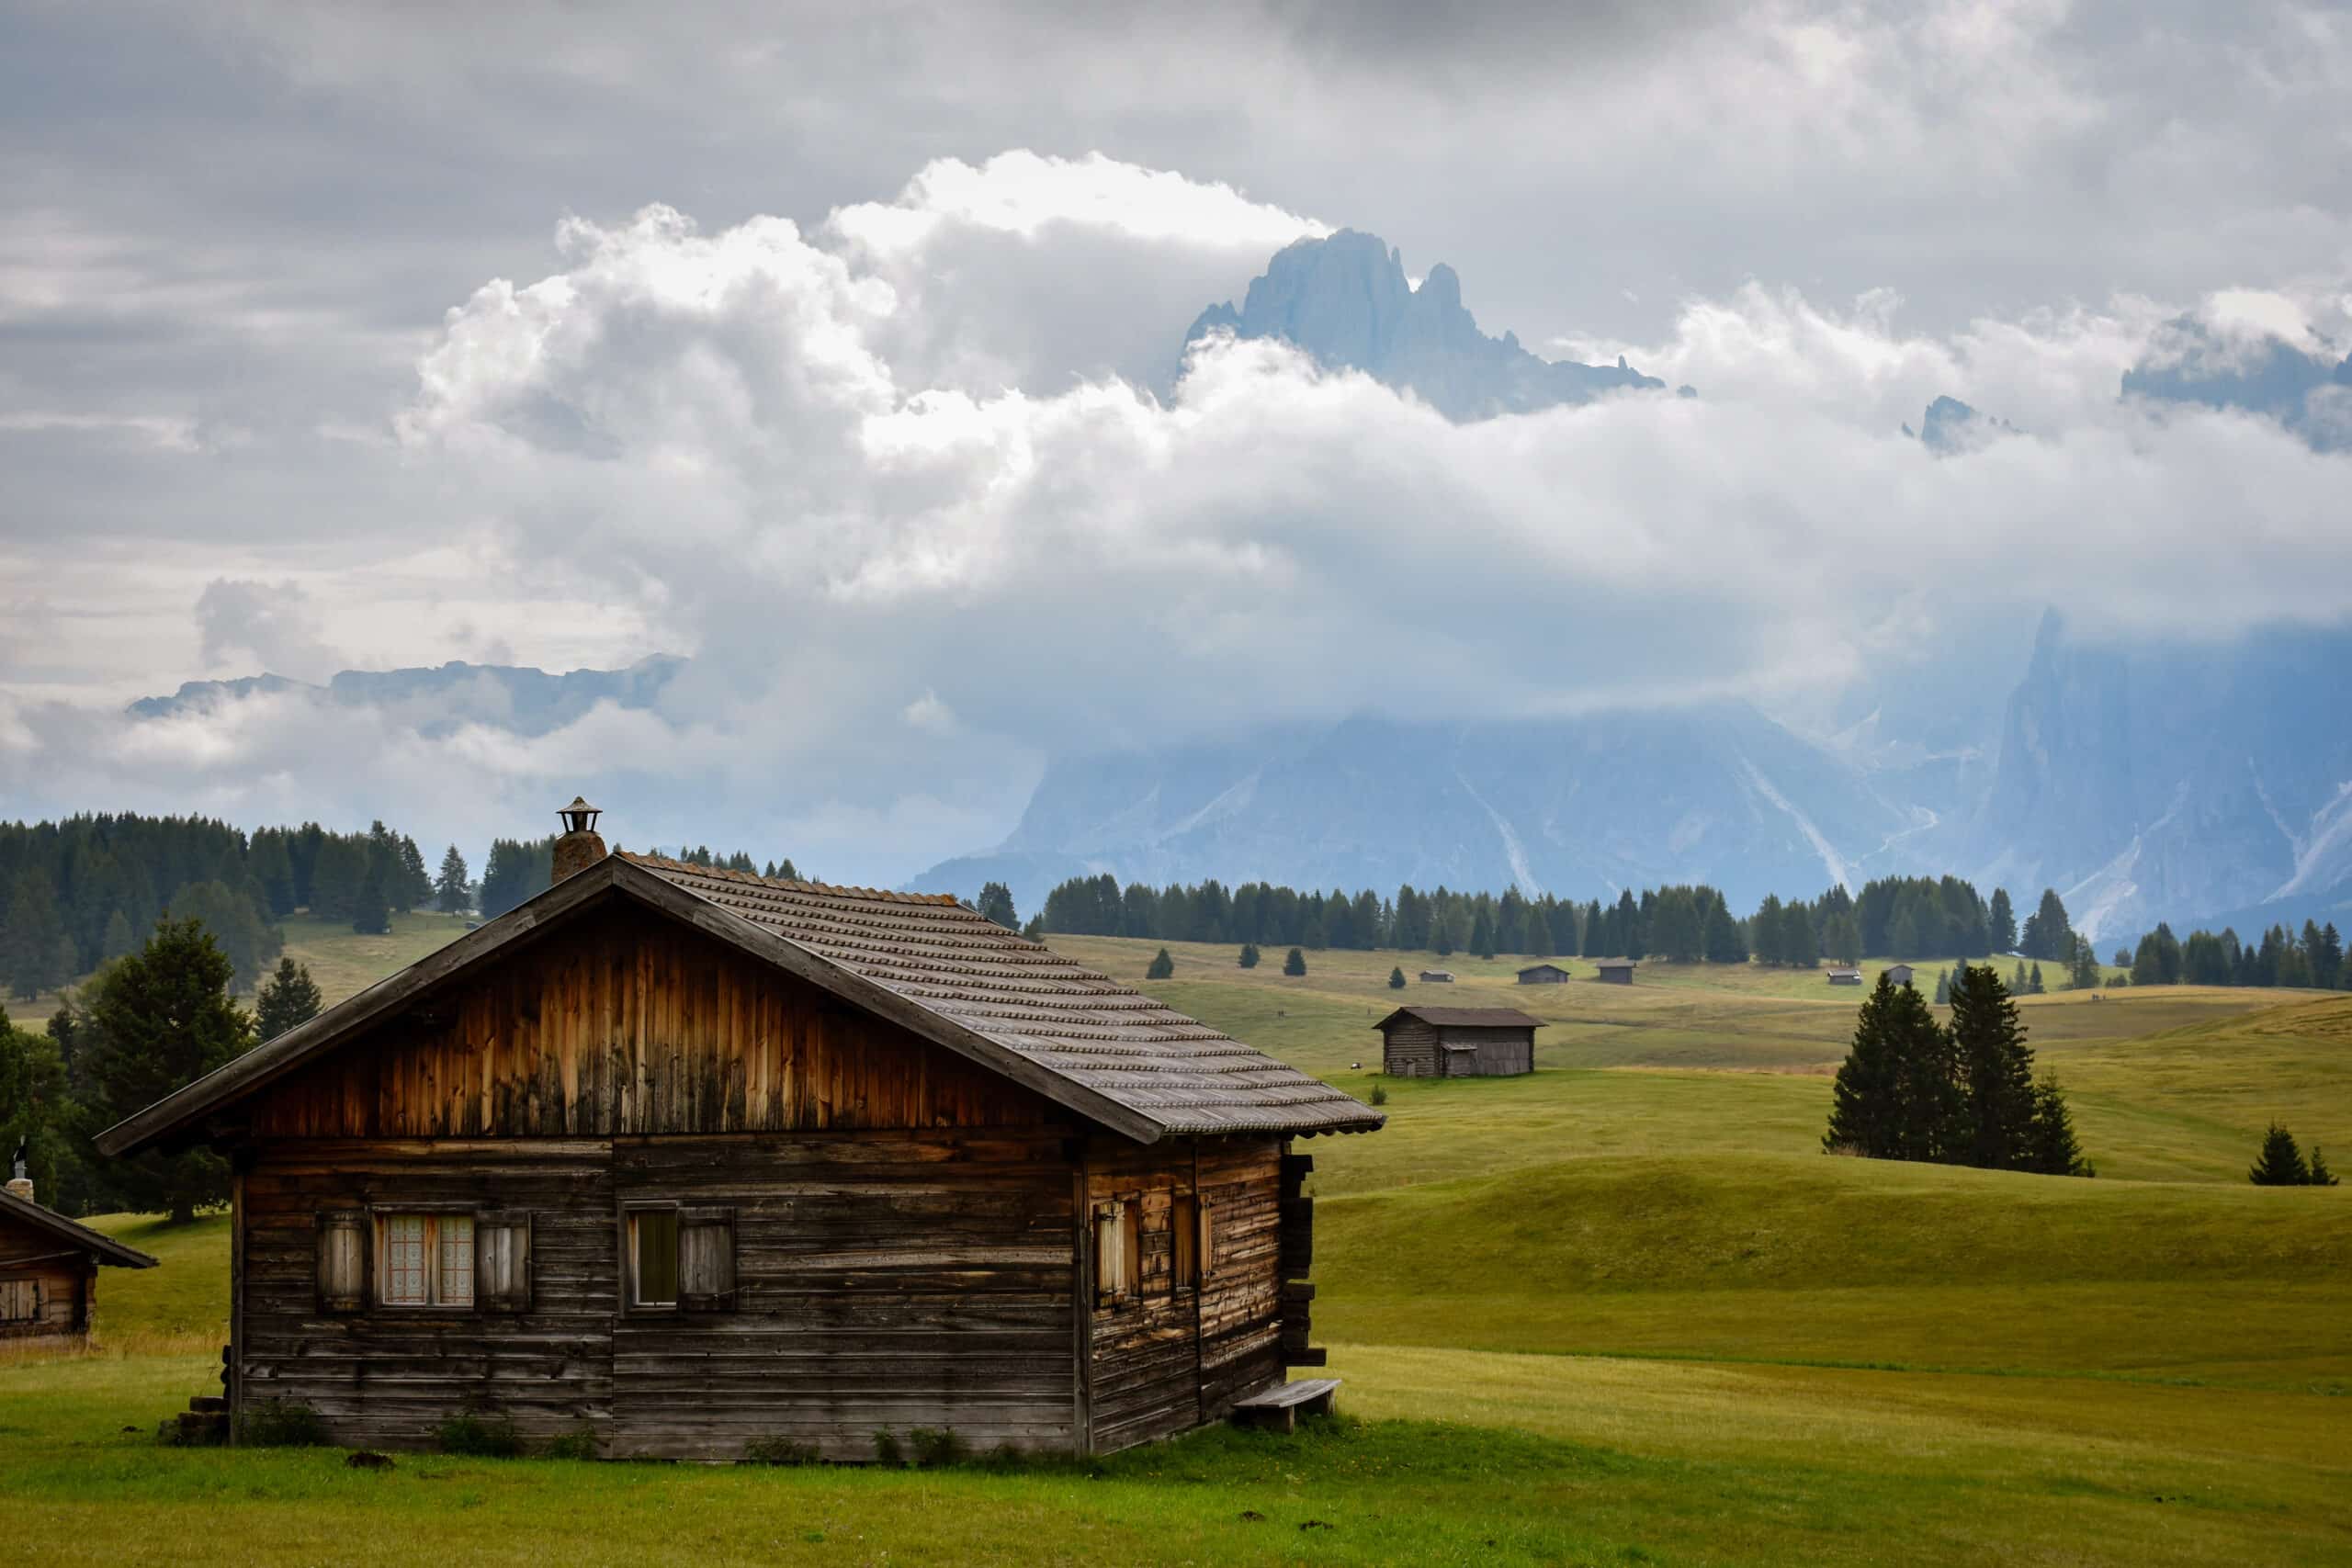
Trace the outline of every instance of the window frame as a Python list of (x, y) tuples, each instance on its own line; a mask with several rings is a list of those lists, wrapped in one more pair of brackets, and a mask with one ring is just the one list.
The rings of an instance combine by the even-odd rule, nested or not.
[[(678, 1236), (680, 1204), (673, 1200), (625, 1201), (620, 1206), (618, 1223), (622, 1308), (627, 1314), (638, 1316), (674, 1316), (684, 1310), (677, 1297)], [(647, 1303), (639, 1299), (639, 1284), (638, 1220), (648, 1213), (670, 1218), (673, 1230), (673, 1295), (670, 1301)]]
[(1141, 1241), (1141, 1192), (1122, 1193), (1095, 1202), (1092, 1208), (1094, 1262), (1094, 1308), (1099, 1312), (1139, 1304), (1142, 1298)]
[(29, 1303), (29, 1310), (21, 1315), (0, 1316), (0, 1325), (37, 1325), (42, 1321), (46, 1306), (41, 1277), (27, 1274), (0, 1279), (0, 1291), (14, 1295), (19, 1287), (23, 1287), (25, 1299)]
[(1181, 1190), (1171, 1192), (1169, 1210), (1170, 1261), (1170, 1292), (1171, 1296), (1196, 1292), (1206, 1276), (1203, 1257), (1206, 1207), (1196, 1191)]
[[(479, 1283), (479, 1241), (482, 1214), (473, 1204), (381, 1203), (368, 1210), (369, 1224), (368, 1263), (370, 1276), (363, 1285), (363, 1297), (369, 1310), (402, 1314), (474, 1314), (481, 1311)], [(390, 1276), (387, 1257), (390, 1222), (415, 1217), (424, 1221), (424, 1248), (426, 1299), (421, 1302), (390, 1300), (388, 1294)], [(466, 1266), (467, 1299), (458, 1303), (446, 1299), (443, 1222), (461, 1219), (467, 1226)]]

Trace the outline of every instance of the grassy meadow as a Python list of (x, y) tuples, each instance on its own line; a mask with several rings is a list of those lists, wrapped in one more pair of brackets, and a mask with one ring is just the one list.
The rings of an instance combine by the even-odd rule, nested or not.
[[(146, 1434), (213, 1376), (225, 1311), (225, 1223), (105, 1222), (165, 1266), (102, 1277), (97, 1353), (0, 1361), (0, 1517), (25, 1522), (51, 1562), (657, 1561), (861, 1562), (2352, 1563), (2352, 1206), (2346, 1190), (2254, 1190), (2244, 1172), (2273, 1115), (2352, 1166), (2352, 996), (2182, 988), (2052, 994), (2022, 1003), (2041, 1061), (2068, 1086), (2097, 1181), (1830, 1158), (1816, 1145), (1859, 996), (1809, 975), (1648, 964), (1629, 989), (1595, 984), (1518, 987), (1511, 962), (1448, 957), (1459, 984), (1386, 988), (1395, 953), (1309, 953), (1306, 977), (1236, 967), (1232, 949), (1181, 946), (1158, 996), (1363, 1096), (1383, 1087), (1390, 1125), (1376, 1134), (1316, 1140), (1317, 1340), (1329, 1346), (1347, 1417), (1293, 1440), (1208, 1432), (1096, 1462), (909, 1472), (710, 1468), (402, 1456), (391, 1472), (349, 1472), (335, 1452), (159, 1450)], [(1530, 1077), (1444, 1082), (1381, 1080), (1374, 1021), (1401, 1000), (1517, 1005), (1546, 1020)], [(415, 954), (342, 952), (347, 932), (300, 948), (332, 998)], [(1137, 983), (1158, 943), (1066, 937), (1055, 945)]]

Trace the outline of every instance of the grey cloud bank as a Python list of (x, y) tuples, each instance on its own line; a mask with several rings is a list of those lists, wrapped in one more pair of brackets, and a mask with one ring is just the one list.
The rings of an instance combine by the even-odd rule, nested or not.
[[(129, 43), (62, 9), (10, 13), (4, 168), (30, 198), (0, 221), (0, 780), (13, 813), (124, 806), (361, 820), (394, 807), (436, 836), (526, 830), (575, 778), (617, 770), (652, 813), (628, 840), (734, 837), (840, 875), (890, 881), (1008, 832), (1048, 757), (1434, 709), (1508, 724), (1736, 698), (1826, 736), (1957, 667), (1998, 700), (2044, 602), (2091, 638), (2233, 639), (2267, 622), (2339, 623), (2351, 559), (2328, 378), (2344, 354), (2348, 198), (2339, 161), (2291, 154), (2346, 130), (2346, 37), (2335, 12), (1945, 6), (1917, 12), (1716, 7), (1577, 18), (1485, 12), (1456, 30), (1244, 11), (1214, 19), (900, 11), (869, 30), (690, 9), (658, 32), (609, 36), (568, 12), (501, 11), (465, 42), (404, 14), (160, 13)], [(1203, 339), (1172, 385), (1167, 367), (1204, 302), (1241, 298), (1282, 245), (1347, 223), (1380, 231), (1415, 269), (1446, 260), (1487, 332), (1702, 389), (1699, 400), (1619, 396), (1479, 422), (1270, 338)], [(474, 662), (615, 669), (662, 651), (694, 656), (655, 706), (604, 705), (525, 736), (467, 711), (433, 731), (284, 691), (128, 726), (120, 704), (194, 678)], [(2212, 342), (2282, 344), (2323, 372), (2289, 414), (2247, 397), (2149, 396), (2185, 320)], [(1934, 460), (1900, 430), (1948, 394), (2023, 432)]]

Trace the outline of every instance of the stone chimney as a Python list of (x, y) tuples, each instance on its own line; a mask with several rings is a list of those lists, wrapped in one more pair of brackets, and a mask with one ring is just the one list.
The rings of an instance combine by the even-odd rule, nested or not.
[(583, 798), (577, 795), (572, 803), (559, 812), (566, 831), (554, 841), (552, 852), (551, 886), (605, 859), (608, 852), (603, 840), (594, 828), (601, 810), (587, 804)]

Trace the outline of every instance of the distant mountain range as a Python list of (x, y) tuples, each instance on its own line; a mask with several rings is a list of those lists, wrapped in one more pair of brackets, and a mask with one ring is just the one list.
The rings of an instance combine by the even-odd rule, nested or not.
[(128, 705), (132, 716), (153, 719), (184, 716), (255, 695), (303, 694), (341, 706), (372, 707), (402, 713), (418, 733), (430, 739), (444, 737), (466, 723), (481, 723), (525, 736), (543, 735), (566, 727), (603, 701), (628, 708), (655, 707), (663, 690), (687, 662), (682, 658), (656, 654), (619, 671), (579, 670), (555, 675), (536, 668), (448, 662), (442, 665), (379, 671), (342, 671), (322, 686), (268, 673), (232, 680), (184, 682), (173, 695), (144, 698)]
[(1663, 389), (1663, 381), (1628, 367), (1622, 357), (1614, 367), (1543, 359), (1521, 346), (1514, 334), (1486, 336), (1462, 301), (1461, 282), (1453, 268), (1441, 263), (1415, 288), (1405, 272), (1400, 254), (1372, 234), (1348, 230), (1323, 238), (1301, 240), (1274, 254), (1264, 274), (1250, 282), (1239, 310), (1228, 301), (1204, 309), (1186, 335), (1186, 344), (1222, 330), (1244, 338), (1279, 338), (1296, 344), (1326, 367), (1359, 369), (1393, 387), (1410, 390), (1451, 419), (1464, 421), (1586, 401), (1611, 391)]
[[(1958, 873), (2030, 903), (2048, 885), (2102, 946), (2130, 942), (2156, 920), (2233, 922), (2242, 933), (2313, 915), (2352, 927), (2352, 732), (2337, 713), (2352, 629), (2269, 628), (2219, 646), (2076, 640), (2053, 615), (2033, 632), (2029, 615), (2015, 626), (2016, 663), (1992, 671), (1931, 663), (1874, 671), (1819, 710), (1768, 714), (1735, 702), (1509, 723), (1359, 716), (1125, 753), (1054, 759), (1013, 832), (993, 849), (938, 863), (908, 885), (974, 897), (984, 881), (1004, 880), (1027, 913), (1063, 878), (1109, 872), (1126, 881), (1271, 880), (1301, 886), (1536, 888), (1582, 899), (1675, 881), (1713, 882), (1741, 906), (1888, 873)], [(1415, 289), (1396, 253), (1373, 235), (1346, 231), (1282, 250), (1236, 308), (1213, 305), (1190, 330), (1285, 338), (1328, 367), (1368, 372), (1462, 421), (1663, 388), (1635, 369), (1548, 361), (1477, 330), (1452, 269), (1439, 265)], [(427, 737), (476, 722), (536, 736), (563, 727), (602, 701), (656, 710), (685, 660), (658, 655), (624, 670), (569, 671), (475, 665), (340, 674), (322, 688), (272, 675), (197, 683), (130, 705), (134, 716), (166, 718), (267, 694), (387, 708)], [(2120, 396), (2241, 408), (2277, 420), (2316, 446), (2351, 445), (2352, 363), (2296, 347), (2227, 345), (2184, 321), (2122, 382)], [(1939, 457), (2018, 434), (2007, 423), (1946, 396), (1925, 411), (1917, 438)], [(729, 802), (721, 784), (629, 779), (616, 763), (609, 805), (648, 791), (725, 840)]]

